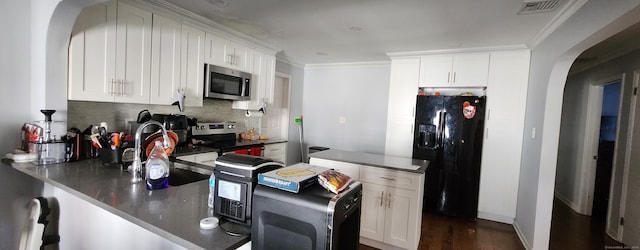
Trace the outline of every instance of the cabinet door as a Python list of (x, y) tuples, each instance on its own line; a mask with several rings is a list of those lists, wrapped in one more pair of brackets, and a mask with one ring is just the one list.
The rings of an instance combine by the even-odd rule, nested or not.
[(69, 49), (68, 82), (68, 100), (92, 101), (109, 102), (113, 101), (113, 86), (111, 83), (115, 75), (116, 24), (117, 8), (117, 1), (110, 1), (103, 4), (98, 4), (85, 8), (79, 15), (73, 28)]
[(518, 189), (519, 181), (522, 144), (524, 129), (524, 111), (526, 107), (527, 86), (529, 73), (530, 52), (526, 50), (516, 51), (492, 52), (491, 57), (489, 83), (487, 90), (487, 109), (485, 123), (485, 137), (483, 143), (483, 151), (480, 180), (478, 208), (479, 215), (484, 214), (498, 215), (506, 219), (505, 223), (511, 223), (516, 214)]
[(119, 82), (116, 87), (116, 92), (115, 101), (126, 103), (138, 103), (145, 104), (149, 103), (150, 84), (151, 52), (151, 38), (152, 16), (150, 12), (139, 9), (123, 3), (119, 1), (118, 6), (116, 54), (116, 78)]
[(455, 55), (453, 61), (453, 75), (451, 81), (453, 87), (482, 87), (487, 86), (489, 67), (489, 61), (490, 57), (489, 53), (472, 53), (468, 54)]
[(153, 15), (152, 43), (152, 60), (150, 94), (150, 104), (154, 104), (167, 105), (172, 103), (176, 91), (180, 85), (180, 70), (181, 34), (181, 25), (176, 21), (156, 15)]
[(385, 187), (379, 185), (368, 183), (362, 183), (363, 188), (362, 193), (362, 201), (360, 235), (378, 241), (383, 241), (385, 229), (385, 201), (384, 197), (386, 189)]
[(416, 98), (418, 91), (418, 80), (419, 75), (420, 59), (417, 58), (413, 59), (400, 59), (392, 61), (389, 91), (388, 112), (388, 118), (391, 119), (399, 117), (414, 117)]
[(204, 59), (205, 63), (217, 65), (225, 65), (226, 63), (225, 58), (225, 54), (226, 40), (213, 34), (207, 33), (205, 36), (205, 43), (204, 54), (205, 52)]
[(452, 68), (453, 60), (453, 56), (449, 55), (432, 55), (428, 56), (423, 56), (420, 61), (420, 87), (446, 87), (450, 86), (450, 83), (453, 76)]
[(408, 249), (414, 249), (418, 246), (413, 246), (416, 241), (417, 243), (416, 235), (414, 231), (417, 223), (421, 223), (420, 219), (416, 217), (416, 212), (421, 197), (417, 197), (417, 192), (396, 188), (388, 188), (386, 192), (385, 191), (386, 204), (382, 204), (386, 207), (385, 227), (384, 242), (393, 245)]
[(248, 48), (239, 44), (229, 41), (226, 46), (226, 56), (228, 57), (227, 62), (231, 67), (248, 73), (253, 73), (253, 66), (252, 51)]
[(180, 87), (184, 90), (186, 96), (185, 101), (185, 106), (191, 106), (202, 107), (203, 103), (204, 79), (204, 51), (205, 32), (187, 25), (182, 25), (182, 38), (181, 61), (181, 83)]
[(414, 129), (414, 124), (415, 122), (413, 118), (405, 118), (401, 119), (395, 119), (387, 121), (386, 139), (385, 146), (385, 154), (388, 155), (406, 157), (411, 158), (413, 149)]

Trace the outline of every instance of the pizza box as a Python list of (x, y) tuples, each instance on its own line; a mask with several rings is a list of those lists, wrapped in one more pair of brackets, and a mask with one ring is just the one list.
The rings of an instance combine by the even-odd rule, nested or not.
[(293, 165), (258, 174), (258, 184), (259, 184), (287, 191), (297, 193), (303, 189), (313, 184), (317, 183), (317, 175), (324, 171), (329, 170), (329, 168), (311, 165), (306, 163), (298, 163)]

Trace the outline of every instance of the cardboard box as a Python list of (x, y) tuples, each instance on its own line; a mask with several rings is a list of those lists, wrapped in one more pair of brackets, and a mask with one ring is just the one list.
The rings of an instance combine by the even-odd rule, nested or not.
[(317, 183), (317, 175), (320, 173), (329, 169), (325, 167), (316, 166), (305, 163), (299, 163), (293, 165), (267, 172), (258, 174), (258, 184), (259, 184), (287, 191), (297, 193), (306, 187)]

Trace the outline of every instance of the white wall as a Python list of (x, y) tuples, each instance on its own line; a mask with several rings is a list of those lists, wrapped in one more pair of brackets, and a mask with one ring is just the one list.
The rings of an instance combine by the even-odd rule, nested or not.
[[(526, 246), (535, 249), (547, 249), (549, 242), (550, 225), (558, 147), (562, 101), (562, 95), (568, 71), (572, 62), (581, 52), (630, 25), (640, 21), (640, 0), (624, 0), (622, 1), (589, 1), (561, 25), (548, 37), (532, 50), (532, 55), (524, 134), (523, 152), (518, 199), (518, 206), (515, 224), (516, 230), (523, 239)], [(535, 137), (530, 136), (535, 128)]]
[(288, 117), (289, 126), (287, 148), (287, 163), (290, 165), (300, 162), (307, 161), (302, 159), (302, 152), (299, 137), (299, 126), (294, 122), (294, 118), (302, 115), (302, 99), (304, 75), (304, 70), (301, 66), (279, 59), (276, 62), (276, 72), (282, 73), (290, 76), (290, 94), (289, 99), (290, 103), (289, 112), (289, 119)]
[(30, 88), (31, 75), (30, 64), (30, 41), (31, 37), (29, 32), (31, 23), (30, 16), (30, 10), (31, 6), (30, 1), (18, 0), (3, 1), (0, 5), (0, 34), (3, 34), (3, 39), (0, 39), (0, 85), (2, 89), (0, 92), (0, 113), (4, 116), (0, 120), (0, 142), (0, 156), (4, 156), (6, 153), (11, 151), (19, 145), (19, 140), (20, 128), (23, 123), (30, 120), (29, 115), (31, 108), (30, 97), (31, 93)]
[(304, 130), (306, 144), (310, 146), (322, 146), (334, 149), (371, 153), (384, 154), (386, 127), (386, 120), (388, 96), (390, 73), (390, 62), (374, 62), (372, 63), (363, 63), (307, 66), (305, 69), (303, 98)]
[[(615, 238), (618, 234), (617, 224), (620, 214), (620, 205), (622, 189), (623, 167), (625, 163), (628, 142), (631, 138), (628, 127), (633, 83), (633, 74), (634, 70), (640, 69), (640, 49), (633, 52), (600, 65), (575, 75), (569, 76), (565, 87), (560, 135), (556, 182), (556, 194), (572, 204), (572, 208), (580, 212), (580, 208), (585, 206), (581, 203), (580, 190), (581, 184), (580, 179), (581, 169), (582, 147), (585, 135), (586, 111), (589, 85), (604, 79), (625, 74), (624, 80), (621, 84), (620, 115), (615, 149), (616, 157), (614, 161), (612, 183), (613, 189), (609, 198), (612, 204), (608, 220), (612, 222), (606, 231)], [(640, 222), (627, 221), (627, 225)], [(640, 190), (627, 190), (627, 192), (636, 192)]]

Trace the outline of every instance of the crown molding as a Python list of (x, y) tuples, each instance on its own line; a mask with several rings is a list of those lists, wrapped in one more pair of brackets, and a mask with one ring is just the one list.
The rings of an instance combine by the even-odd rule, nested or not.
[(189, 23), (198, 26), (207, 32), (211, 32), (217, 35), (225, 38), (264, 52), (276, 54), (278, 52), (282, 50), (282, 49), (262, 41), (218, 23), (178, 6), (163, 0), (124, 0), (127, 2), (134, 2), (147, 8), (151, 8), (154, 13), (159, 12), (176, 16), (176, 15), (182, 19), (181, 21)]
[(359, 68), (363, 67), (384, 66), (389, 66), (391, 65), (391, 61), (373, 61), (369, 62), (356, 62), (338, 63), (334, 63), (312, 64), (306, 64), (304, 68), (305, 69), (313, 69), (334, 68)]
[(569, 2), (563, 6), (559, 11), (559, 12), (550, 22), (527, 43), (528, 47), (532, 49), (536, 47), (545, 39), (552, 33), (563, 23), (573, 15), (579, 9), (589, 1), (587, 0), (566, 0)]
[(485, 47), (458, 48), (454, 49), (432, 50), (420, 51), (400, 52), (386, 53), (390, 58), (403, 57), (416, 57), (426, 55), (447, 54), (458, 53), (481, 52), (501, 51), (510, 50), (519, 50), (528, 49), (527, 45), (521, 44), (519, 45), (493, 46)]

